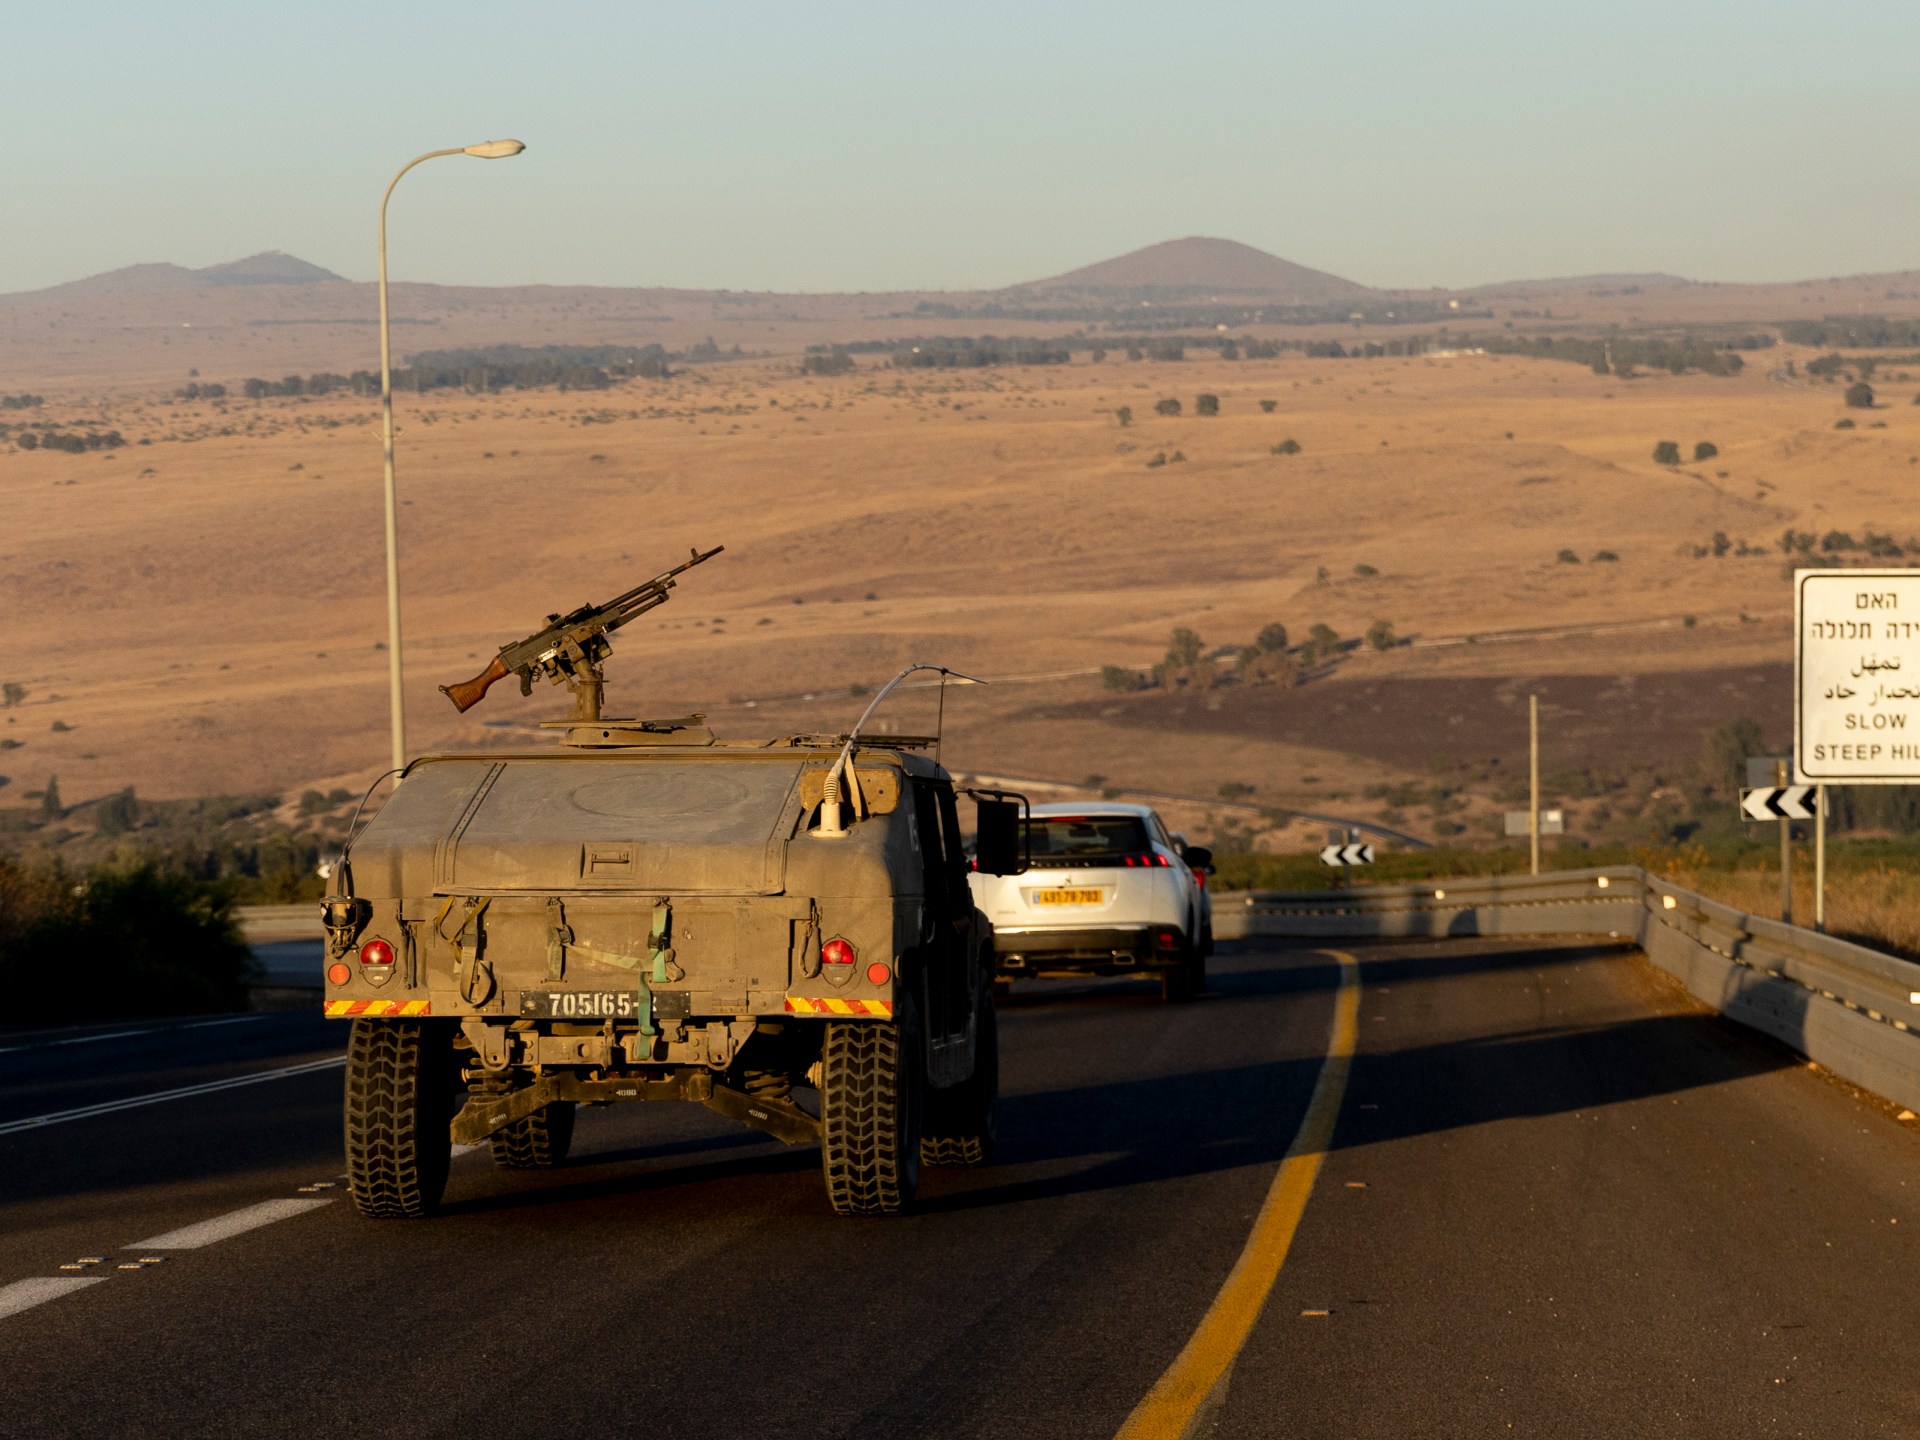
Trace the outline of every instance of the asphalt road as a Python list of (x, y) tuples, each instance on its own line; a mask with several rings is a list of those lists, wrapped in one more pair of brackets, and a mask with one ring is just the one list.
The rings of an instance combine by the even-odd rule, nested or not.
[[(1138, 985), (1034, 986), (1004, 1004), (1003, 1152), (987, 1169), (929, 1172), (919, 1213), (898, 1220), (840, 1220), (826, 1210), (813, 1150), (789, 1150), (690, 1106), (636, 1106), (583, 1113), (575, 1162), (548, 1174), (495, 1172), (483, 1150), (456, 1159), (446, 1214), (431, 1223), (362, 1222), (327, 1183), (339, 1180), (337, 1028), (304, 1014), (150, 1028), (118, 1039), (0, 1036), (0, 1436), (1113, 1436), (1186, 1345), (1246, 1246), (1327, 1056), (1339, 966), (1324, 952), (1246, 942), (1221, 947), (1209, 998), (1168, 1008)], [(1626, 949), (1482, 941), (1359, 948), (1358, 1044), (1326, 1152), (1270, 1294), (1194, 1433), (1228, 1436), (1897, 1436), (1920, 1428), (1920, 1287), (1914, 1286), (1920, 1135), (1775, 1047), (1699, 1010)], [(119, 1110), (117, 1100), (282, 1071), (294, 1072)], [(94, 1282), (5, 1313), (58, 1279)], [(74, 1110), (95, 1113), (21, 1128), (22, 1120)]]

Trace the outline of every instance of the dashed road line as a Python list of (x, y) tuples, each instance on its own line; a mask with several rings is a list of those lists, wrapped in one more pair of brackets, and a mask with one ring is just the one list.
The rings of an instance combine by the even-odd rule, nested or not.
[(151, 1238), (129, 1244), (122, 1248), (142, 1250), (176, 1250), (201, 1248), (249, 1231), (332, 1204), (332, 1199), (281, 1198), (262, 1202), (204, 1221), (182, 1227)]
[(344, 1066), (345, 1056), (231, 1077), (226, 1079), (128, 1097), (117, 1100), (0, 1123), (0, 1136), (193, 1096), (203, 1095), (282, 1078)]
[(1210, 1412), (1223, 1401), (1233, 1365), (1251, 1333), (1285, 1261), (1333, 1133), (1356, 1045), (1359, 998), (1358, 961), (1348, 953), (1328, 950), (1339, 964), (1339, 981), (1327, 1051), (1303, 1119), (1273, 1181), (1240, 1256), (1185, 1347), (1123, 1424), (1115, 1440), (1182, 1440), (1196, 1433)]
[(82, 1277), (38, 1277), (17, 1281), (0, 1287), (0, 1318), (5, 1318), (80, 1289), (100, 1283), (109, 1277), (101, 1275)]
[(169, 1024), (63, 1038), (37, 1041), (27, 1044), (0, 1046), (0, 1054), (21, 1052), (29, 1050), (87, 1044), (110, 1040), (162, 1034), (177, 1031), (258, 1021), (269, 1017), (263, 1014), (246, 1015), (179, 1024)]

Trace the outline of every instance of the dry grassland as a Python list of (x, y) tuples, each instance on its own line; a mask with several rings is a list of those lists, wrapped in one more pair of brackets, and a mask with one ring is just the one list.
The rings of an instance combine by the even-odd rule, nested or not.
[[(707, 710), (724, 733), (845, 726), (861, 704), (850, 694), (913, 660), (938, 660), (1003, 683), (949, 692), (947, 758), (956, 768), (1211, 795), (1226, 778), (1252, 786), (1257, 804), (1378, 810), (1359, 789), (1427, 773), (1427, 756), (1379, 741), (1409, 720), (1389, 702), (1342, 716), (1327, 700), (1355, 682), (1462, 677), (1524, 688), (1525, 679), (1728, 670), (1787, 662), (1790, 594), (1774, 538), (1788, 528), (1908, 531), (1920, 452), (1920, 412), (1897, 384), (1847, 432), (1838, 388), (1770, 379), (1789, 352), (1769, 351), (1740, 378), (1601, 378), (1570, 364), (1495, 357), (1092, 365), (929, 374), (870, 368), (832, 379), (797, 377), (791, 364), (737, 362), (602, 393), (400, 397), (409, 731), (415, 749), (530, 743), (522, 723), (560, 711), (559, 691), (523, 699), (507, 684), (464, 719), (433, 688), (471, 674), (550, 611), (605, 597), (707, 545), (728, 553), (687, 577), (671, 605), (620, 634), (608, 692), (613, 713)], [(385, 722), (379, 444), (373, 405), (347, 398), (180, 404), (148, 397), (48, 403), (47, 419), (96, 419), (143, 443), (100, 455), (0, 452), (0, 676), (30, 691), (0, 722), (0, 769), (19, 791), (57, 773), (68, 804), (131, 783), (153, 796), (362, 782), (384, 766)], [(1132, 698), (1101, 691), (1097, 666), (1150, 666), (1182, 624), (1214, 644), (1248, 641), (1269, 620), (1355, 635), (1379, 618), (1413, 641), (1297, 691), (1262, 690), (1245, 725), (1182, 728), (1140, 722)], [(1468, 731), (1510, 754), (1525, 702), (1470, 712)], [(1696, 733), (1647, 737), (1649, 752), (1696, 754), (1701, 726), (1725, 718), (1709, 700), (1672, 722)], [(1718, 458), (1669, 470), (1649, 459), (1657, 440), (1716, 443)], [(1690, 558), (1718, 530), (1761, 550), (1754, 557)], [(895, 711), (902, 730), (931, 724), (932, 692), (917, 692)], [(1328, 718), (1304, 735), (1268, 721), (1303, 705)], [(1218, 418), (1193, 415), (1199, 392), (1219, 394)], [(1183, 401), (1178, 419), (1153, 413), (1163, 396)]]

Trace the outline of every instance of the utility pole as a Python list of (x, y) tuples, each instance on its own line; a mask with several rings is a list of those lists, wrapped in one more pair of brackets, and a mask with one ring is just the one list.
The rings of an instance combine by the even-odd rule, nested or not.
[(1530, 754), (1529, 768), (1530, 778), (1529, 833), (1530, 843), (1530, 873), (1536, 877), (1540, 872), (1540, 804), (1538, 702), (1537, 694), (1529, 694)]
[[(1781, 913), (1783, 923), (1792, 924), (1791, 857), (1791, 822), (1783, 817), (1779, 822), (1781, 882)], [(1775, 764), (1775, 784), (1783, 788), (1788, 784), (1789, 772), (1788, 762), (1781, 760)]]
[(1821, 784), (1815, 788), (1815, 930), (1825, 934), (1826, 922), (1826, 838), (1827, 816), (1827, 785)]

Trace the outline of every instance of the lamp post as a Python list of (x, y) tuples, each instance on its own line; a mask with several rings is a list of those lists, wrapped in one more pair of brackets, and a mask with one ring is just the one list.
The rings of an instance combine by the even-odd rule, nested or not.
[(520, 154), (526, 146), (518, 140), (502, 139), (464, 147), (431, 151), (407, 163), (394, 175), (382, 197), (379, 218), (379, 314), (384, 462), (385, 546), (388, 615), (388, 635), (392, 769), (405, 768), (405, 747), (397, 545), (397, 524), (386, 225), (388, 203), (395, 187), (408, 171), (427, 160), (450, 155), (466, 155), (487, 159), (504, 158)]

